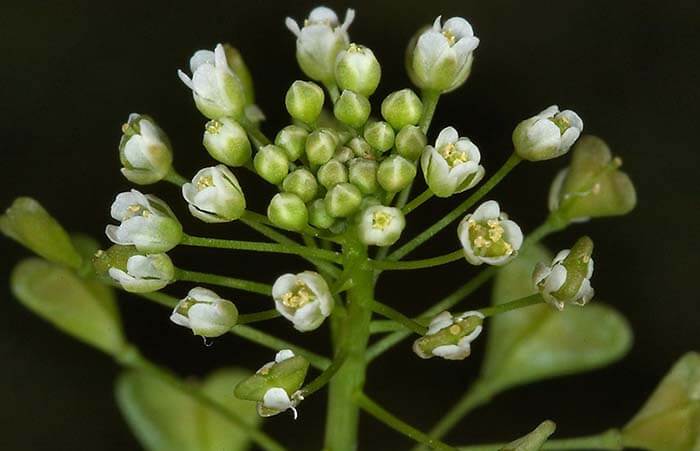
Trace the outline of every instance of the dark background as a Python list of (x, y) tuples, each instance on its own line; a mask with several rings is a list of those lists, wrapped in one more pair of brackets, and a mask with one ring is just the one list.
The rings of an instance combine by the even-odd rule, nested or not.
[[(546, 240), (555, 249), (566, 246), (585, 230), (597, 241), (595, 285), (599, 297), (624, 312), (634, 326), (637, 342), (628, 357), (606, 369), (511, 391), (462, 422), (449, 438), (452, 443), (502, 440), (522, 434), (547, 417), (558, 421), (559, 437), (592, 433), (625, 423), (674, 360), (687, 350), (699, 347), (697, 278), (698, 186), (698, 10), (695, 2), (623, 1), (520, 2), (516, 1), (362, 1), (334, 3), (337, 10), (355, 6), (358, 16), (350, 31), (353, 40), (372, 47), (383, 66), (383, 81), (375, 100), (409, 84), (403, 68), (403, 48), (414, 31), (440, 14), (466, 16), (481, 39), (472, 76), (464, 87), (441, 100), (432, 132), (450, 124), (479, 144), (487, 172), (493, 172), (509, 155), (511, 130), (517, 122), (553, 103), (576, 110), (585, 120), (585, 131), (603, 136), (624, 161), (638, 188), (639, 206), (628, 217), (593, 221)], [(204, 121), (176, 74), (194, 51), (227, 40), (240, 48), (256, 79), (258, 101), (269, 117), (264, 129), (271, 134), (286, 123), (282, 97), (292, 80), (303, 77), (294, 60), (294, 39), (282, 23), (287, 14), (302, 20), (314, 4), (310, 2), (168, 2), (24, 1), (0, 6), (0, 42), (3, 67), (0, 76), (1, 207), (18, 195), (34, 195), (70, 230), (89, 233), (107, 243), (102, 233), (114, 195), (130, 186), (119, 174), (117, 147), (120, 126), (131, 111), (152, 114), (175, 142), (177, 168), (187, 176), (211, 162), (200, 143)], [(6, 239), (0, 240), (0, 370), (0, 450), (119, 450), (139, 448), (113, 404), (112, 383), (119, 369), (110, 359), (47, 326), (13, 300), (5, 282), (12, 265), (27, 252)], [(367, 391), (411, 423), (425, 429), (457, 398), (473, 379), (484, 350), (480, 339), (473, 357), (462, 363), (418, 360), (406, 343), (380, 359), (370, 370)], [(200, 375), (220, 365), (238, 364), (255, 369), (273, 354), (234, 337), (221, 338), (212, 349), (168, 321), (165, 310), (124, 295), (121, 304), (129, 337), (150, 356), (184, 374)], [(532, 230), (544, 217), (549, 182), (564, 159), (523, 165), (491, 195), (527, 230)], [(419, 276), (391, 275), (379, 288), (380, 299), (414, 314), (475, 273), (472, 267), (455, 264)], [(177, 249), (172, 255), (180, 266), (270, 281), (280, 272), (306, 268), (298, 259)], [(286, 414), (268, 421), (267, 428), (298, 450), (320, 448), (324, 396), (305, 401), (296, 424)], [(168, 200), (191, 233), (259, 239), (239, 224), (206, 227), (190, 217), (176, 189), (165, 184), (143, 188)], [(404, 439), (373, 421), (364, 421), (361, 449), (383, 450), (403, 447)], [(407, 237), (450, 209), (459, 199), (435, 202), (413, 213)], [(250, 204), (260, 212), (273, 191), (238, 170)], [(413, 257), (437, 255), (457, 245), (452, 226), (433, 243), (420, 249)], [(327, 353), (324, 331), (300, 338), (308, 346)], [(240, 294), (236, 298), (242, 310), (254, 310), (267, 301)], [(267, 329), (281, 336), (295, 337), (286, 321), (273, 321)], [(487, 288), (476, 295), (470, 305), (483, 305), (489, 301)], [(190, 286), (177, 285), (169, 291), (182, 295)]]

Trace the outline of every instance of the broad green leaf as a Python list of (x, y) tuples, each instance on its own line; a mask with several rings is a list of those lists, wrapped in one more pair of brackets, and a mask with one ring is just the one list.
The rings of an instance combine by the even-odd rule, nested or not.
[(75, 272), (65, 266), (37, 258), (30, 258), (21, 262), (15, 267), (11, 276), (11, 287), (14, 294), (25, 306), (64, 332), (109, 354), (117, 354), (127, 345), (122, 331), (120, 319), (112, 289), (94, 280), (79, 277)]
[(700, 451), (700, 354), (692, 351), (679, 359), (670, 371), (664, 378), (636, 416), (626, 425), (622, 432), (625, 445), (631, 447), (639, 447), (654, 451)]
[[(585, 371), (606, 365), (622, 357), (630, 347), (632, 340), (632, 333), (625, 319), (612, 308), (604, 305), (597, 298), (584, 307), (568, 306), (562, 313), (547, 305), (538, 305), (512, 311), (494, 317), (489, 326), (489, 341), (481, 379), (496, 392), (515, 386), (553, 377)], [(538, 261), (549, 263), (553, 257), (541, 246), (533, 246), (524, 251), (516, 260), (502, 269), (496, 277), (493, 294), (493, 304), (500, 304), (536, 293), (531, 278), (532, 270)]]
[(546, 441), (554, 432), (556, 428), (556, 424), (553, 422), (548, 420), (543, 422), (534, 430), (528, 434), (516, 440), (501, 448), (499, 451), (536, 451), (540, 450)]
[[(137, 371), (129, 371), (122, 374), (116, 384), (116, 396), (118, 404), (127, 422), (144, 448), (149, 451), (242, 451), (249, 448), (249, 441), (243, 430), (235, 426), (219, 415), (161, 380), (146, 373)], [(250, 376), (249, 372), (236, 368), (229, 368), (216, 371), (199, 384), (206, 395), (229, 408), (233, 412), (247, 420), (251, 428), (257, 427), (260, 421), (255, 409), (255, 403), (238, 400), (233, 394), (234, 387), (242, 380)]]

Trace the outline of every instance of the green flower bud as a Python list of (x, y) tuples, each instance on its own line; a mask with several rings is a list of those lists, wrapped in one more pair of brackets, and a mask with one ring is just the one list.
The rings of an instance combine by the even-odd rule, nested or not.
[(420, 121), (423, 111), (423, 105), (421, 100), (412, 89), (404, 89), (392, 93), (387, 96), (382, 103), (381, 108), (381, 113), (384, 118), (395, 130), (399, 130), (408, 125), (415, 125)]
[(275, 139), (275, 144), (285, 150), (289, 161), (296, 161), (301, 157), (304, 151), (308, 135), (308, 131), (302, 127), (295, 125), (289, 125), (278, 132)]
[(427, 137), (418, 126), (412, 125), (406, 125), (397, 133), (395, 141), (395, 149), (398, 154), (410, 161), (414, 162), (418, 160), (427, 145)]
[(276, 194), (271, 200), (267, 210), (267, 214), (270, 221), (277, 226), (286, 230), (295, 231), (301, 231), (307, 226), (308, 220), (308, 210), (303, 200), (296, 194), (286, 192)]
[(322, 229), (329, 229), (335, 222), (335, 218), (330, 215), (327, 210), (324, 199), (317, 199), (311, 203), (309, 207), (309, 223), (313, 226)]
[(291, 117), (308, 124), (313, 124), (319, 116), (323, 107), (324, 99), (324, 92), (316, 83), (297, 80), (291, 86), (287, 92), (285, 99), (285, 105)]
[[(134, 293), (144, 293), (157, 291), (163, 288), (175, 280), (175, 268), (170, 258), (165, 253), (149, 254), (143, 255), (138, 253), (128, 257), (126, 261), (120, 262), (120, 266), (111, 266), (108, 270), (108, 275), (126, 291)], [(103, 260), (102, 265), (106, 259), (101, 254), (107, 253), (104, 251), (98, 251), (95, 255), (95, 260)]]
[(400, 237), (402, 232), (405, 227), (405, 219), (400, 209), (381, 205), (376, 205), (365, 209), (360, 216), (358, 228), (360, 240), (366, 245), (387, 246), (393, 245)]
[(128, 261), (131, 257), (138, 255), (142, 255), (135, 246), (118, 245), (114, 245), (106, 250), (97, 250), (92, 258), (92, 264), (96, 274), (101, 277), (106, 281), (110, 281), (109, 271), (111, 268), (126, 269)]
[(413, 349), (418, 356), (424, 359), (428, 359), (435, 356), (450, 360), (462, 360), (469, 356), (471, 351), (470, 343), (478, 337), (482, 330), (482, 323), (484, 315), (477, 311), (470, 311), (455, 316), (445, 311), (433, 318), (425, 335), (414, 342)]
[(266, 145), (258, 151), (254, 158), (254, 166), (256, 173), (271, 184), (278, 184), (284, 180), (288, 173), (289, 169), (289, 161), (286, 153), (282, 148), (275, 145)]
[(332, 158), (318, 169), (317, 176), (319, 183), (328, 189), (339, 183), (343, 183), (348, 181), (348, 172), (346, 166), (342, 163)]
[(351, 160), (355, 156), (353, 150), (346, 146), (340, 146), (336, 151), (332, 158), (342, 163), (346, 163)]
[(240, 218), (245, 213), (246, 203), (243, 191), (236, 177), (226, 165), (218, 165), (213, 167), (203, 168), (193, 177), (192, 181), (182, 185), (182, 193), (192, 215), (205, 222), (214, 223), (229, 222)]
[(354, 128), (358, 128), (365, 124), (371, 111), (371, 106), (367, 98), (352, 91), (344, 90), (334, 106), (334, 114), (337, 119), (347, 125)]
[(306, 154), (309, 161), (312, 165), (322, 165), (331, 159), (335, 152), (338, 144), (338, 140), (336, 135), (331, 129), (321, 129), (313, 132), (308, 136), (306, 143)]
[(352, 43), (346, 50), (342, 51), (338, 54), (335, 66), (335, 76), (338, 86), (342, 89), (347, 89), (359, 93), (364, 96), (368, 97), (372, 95), (378, 86), (381, 76), (381, 67), (374, 54), (369, 48)]
[(252, 152), (250, 143), (248, 139), (246, 131), (235, 121), (229, 118), (222, 118), (209, 121), (206, 125), (203, 137), (203, 145), (211, 156), (216, 160), (226, 165), (236, 167), (243, 166), (250, 160)]
[(219, 296), (211, 290), (200, 287), (194, 287), (184, 299), (180, 300), (173, 310), (170, 319), (175, 324), (191, 329), (194, 335), (205, 337), (217, 337), (226, 333), (238, 323), (238, 311), (234, 303)]
[(123, 133), (119, 146), (120, 160), (123, 166), (121, 172), (131, 182), (142, 185), (155, 183), (165, 178), (172, 170), (173, 155), (169, 140), (165, 134), (150, 117), (133, 113), (129, 117), (128, 122), (122, 126)]
[(34, 199), (27, 197), (16, 198), (13, 203), (0, 218), (0, 231), (5, 235), (21, 244), (42, 257), (53, 262), (61, 263), (76, 269), (80, 267), (82, 259), (75, 248), (68, 234), (56, 220)]
[(384, 190), (391, 192), (397, 192), (402, 190), (411, 184), (416, 175), (417, 170), (415, 165), (400, 155), (391, 155), (380, 163), (377, 172), (377, 180)]
[(64, 332), (111, 355), (117, 355), (125, 351), (128, 345), (122, 332), (122, 328), (114, 294), (110, 288), (95, 280), (81, 278), (67, 267), (36, 258), (21, 261), (13, 270), (10, 282), (13, 293), (22, 304)]
[(358, 211), (362, 201), (362, 193), (355, 185), (348, 183), (341, 183), (332, 187), (327, 193), (324, 200), (327, 212), (332, 216), (338, 218), (348, 217)]
[(367, 142), (366, 140), (360, 137), (355, 137), (348, 143), (348, 147), (353, 151), (354, 155), (360, 158), (369, 159), (375, 159), (375, 154), (371, 146)]
[(393, 147), (395, 135), (393, 128), (388, 123), (381, 121), (376, 121), (365, 126), (363, 136), (369, 145), (380, 153), (385, 152)]
[(560, 112), (558, 106), (552, 105), (540, 113), (519, 123), (512, 134), (512, 140), (516, 152), (521, 158), (532, 161), (538, 161), (552, 159), (566, 154), (579, 136), (583, 128), (583, 121), (574, 111), (566, 110)]
[(378, 190), (379, 186), (377, 180), (377, 175), (378, 163), (373, 160), (369, 160), (362, 158), (354, 158), (349, 163), (349, 182), (358, 187), (363, 194), (373, 194)]
[(318, 190), (318, 184), (316, 178), (310, 171), (305, 168), (299, 168), (289, 174), (283, 181), (282, 188), (285, 192), (296, 194), (305, 203), (310, 201), (315, 198)]
[(618, 169), (622, 163), (619, 158), (613, 158), (609, 147), (599, 138), (588, 135), (581, 138), (574, 147), (570, 166), (558, 174), (552, 184), (549, 196), (549, 207), (555, 216), (565, 222), (573, 222), (584, 221), (592, 217), (600, 217), (622, 215), (629, 213), (636, 206), (636, 192), (633, 184), (628, 175)]

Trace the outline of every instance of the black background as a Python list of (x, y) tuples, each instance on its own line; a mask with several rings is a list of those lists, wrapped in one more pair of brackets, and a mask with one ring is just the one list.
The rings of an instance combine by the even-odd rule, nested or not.
[[(558, 421), (560, 437), (597, 432), (626, 422), (671, 363), (686, 350), (699, 347), (697, 278), (698, 186), (698, 10), (695, 2), (623, 1), (520, 2), (516, 1), (362, 1), (333, 3), (337, 10), (355, 6), (358, 16), (350, 31), (353, 40), (371, 47), (383, 65), (383, 79), (374, 101), (409, 84), (403, 68), (403, 48), (414, 31), (438, 15), (467, 17), (481, 40), (471, 78), (463, 88), (441, 100), (431, 134), (450, 124), (479, 144), (488, 174), (509, 156), (511, 130), (518, 121), (553, 103), (576, 110), (584, 119), (586, 131), (604, 137), (624, 161), (638, 188), (639, 207), (627, 217), (594, 221), (546, 240), (554, 249), (566, 246), (585, 230), (596, 242), (595, 286), (599, 297), (625, 313), (636, 331), (635, 346), (626, 359), (606, 369), (514, 390), (464, 420), (448, 439), (455, 443), (501, 440), (522, 434), (547, 417)], [(130, 186), (118, 173), (117, 145), (120, 126), (131, 111), (152, 114), (175, 142), (177, 168), (187, 176), (211, 162), (200, 144), (203, 120), (176, 74), (196, 49), (211, 48), (221, 40), (239, 46), (256, 79), (258, 101), (269, 117), (264, 129), (270, 134), (287, 123), (282, 98), (292, 80), (303, 77), (294, 60), (294, 39), (282, 23), (287, 14), (301, 20), (314, 5), (309, 2), (229, 2), (156, 2), (38, 1), (4, 2), (0, 9), (0, 42), (3, 65), (0, 75), (1, 206), (6, 206), (19, 194), (37, 197), (69, 230), (87, 232), (107, 243), (102, 233), (114, 195)], [(12, 300), (5, 280), (11, 268), (26, 252), (7, 240), (0, 240), (1, 309), (0, 314), (0, 450), (119, 450), (139, 448), (113, 404), (112, 383), (119, 368), (108, 358), (47, 326)], [(484, 348), (477, 343), (475, 355), (465, 362), (420, 361), (405, 343), (371, 367), (367, 391), (413, 424), (426, 429), (473, 380)], [(124, 295), (121, 304), (129, 338), (142, 346), (144, 353), (186, 375), (200, 375), (221, 365), (236, 364), (255, 369), (273, 355), (234, 337), (221, 338), (212, 349), (168, 321), (165, 310)], [(392, 274), (380, 285), (378, 297), (410, 314), (419, 311), (476, 273), (470, 266), (457, 263), (430, 273)], [(548, 184), (564, 159), (522, 166), (491, 194), (528, 231), (544, 218)], [(172, 255), (180, 266), (272, 282), (278, 273), (306, 268), (298, 259), (177, 249)], [(317, 396), (303, 403), (300, 420), (294, 424), (286, 414), (269, 420), (266, 427), (295, 450), (320, 449), (325, 397)], [(166, 184), (143, 188), (168, 199), (190, 233), (259, 239), (240, 224), (205, 226), (190, 217), (176, 189)], [(365, 418), (360, 449), (384, 450), (401, 448), (408, 441)], [(421, 230), (459, 200), (455, 198), (431, 203), (412, 214), (406, 236)], [(274, 191), (238, 170), (250, 204), (260, 212)], [(435, 256), (456, 246), (453, 226), (412, 256)], [(270, 301), (240, 294), (235, 298), (244, 312), (268, 306)], [(327, 353), (325, 331), (300, 338), (308, 346)], [(286, 322), (274, 320), (266, 330), (297, 339)], [(488, 303), (487, 288), (470, 300), (472, 307)], [(170, 292), (181, 295), (190, 287), (177, 284)]]

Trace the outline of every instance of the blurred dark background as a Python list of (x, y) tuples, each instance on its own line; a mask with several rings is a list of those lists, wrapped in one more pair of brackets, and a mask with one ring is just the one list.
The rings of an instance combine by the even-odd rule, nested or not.
[[(403, 68), (403, 48), (413, 32), (439, 15), (468, 17), (481, 41), (472, 75), (466, 86), (441, 100), (431, 134), (450, 124), (479, 144), (488, 174), (509, 156), (511, 128), (520, 120), (554, 103), (576, 110), (585, 120), (585, 131), (604, 137), (622, 158), (638, 189), (639, 207), (627, 217), (594, 221), (546, 240), (555, 249), (567, 246), (584, 230), (596, 240), (595, 286), (599, 297), (624, 312), (636, 331), (635, 347), (623, 361), (602, 370), (513, 390), (464, 420), (449, 438), (454, 443), (493, 441), (521, 435), (546, 418), (557, 420), (559, 437), (597, 432), (625, 423), (674, 360), (687, 350), (699, 348), (698, 251), (698, 69), (698, 2), (620, 1), (523, 2), (515, 1), (357, 1), (332, 3), (340, 15), (347, 6), (358, 10), (351, 38), (372, 48), (383, 65), (383, 78), (375, 102), (392, 90), (410, 86)], [(195, 50), (226, 40), (240, 48), (256, 80), (258, 101), (269, 118), (264, 128), (269, 135), (287, 123), (282, 97), (292, 80), (303, 77), (295, 62), (293, 37), (282, 24), (286, 15), (302, 20), (315, 2), (101, 2), (87, 1), (5, 2), (0, 7), (0, 46), (4, 63), (0, 76), (1, 207), (7, 206), (17, 194), (37, 197), (69, 230), (85, 232), (101, 239), (113, 197), (130, 186), (120, 175), (117, 148), (121, 125), (132, 111), (151, 114), (170, 135), (176, 150), (176, 165), (187, 177), (211, 162), (200, 144), (204, 121), (176, 74)], [(54, 330), (11, 299), (6, 277), (14, 264), (28, 253), (7, 239), (0, 240), (0, 312), (0, 450), (116, 450), (139, 449), (113, 403), (112, 384), (119, 368), (108, 358)], [(426, 429), (472, 382), (484, 351), (481, 339), (472, 358), (460, 363), (418, 360), (405, 343), (376, 362), (370, 370), (368, 392), (413, 424)], [(219, 339), (211, 349), (169, 321), (166, 310), (123, 295), (121, 305), (128, 334), (148, 355), (186, 375), (201, 375), (221, 365), (238, 364), (255, 370), (273, 354), (232, 336)], [(545, 218), (548, 183), (566, 159), (523, 165), (491, 195), (528, 231)], [(470, 266), (454, 264), (426, 275), (392, 274), (379, 286), (379, 299), (414, 314), (476, 273)], [(180, 266), (272, 282), (278, 273), (306, 268), (300, 259), (177, 249), (172, 255)], [(265, 427), (300, 451), (320, 448), (324, 395), (304, 403), (300, 420), (294, 424), (286, 414), (268, 421)], [(176, 188), (164, 184), (143, 188), (168, 200), (190, 232), (259, 240), (240, 224), (205, 226), (189, 216)], [(401, 449), (407, 441), (377, 423), (364, 419), (361, 450)], [(459, 201), (452, 198), (415, 211), (407, 235), (420, 230)], [(239, 170), (251, 207), (262, 212), (273, 191)], [(430, 245), (420, 249), (412, 257), (437, 255), (457, 246), (452, 226)], [(327, 353), (325, 331), (300, 338), (308, 346)], [(253, 310), (270, 301), (234, 293), (242, 310)], [(297, 338), (285, 321), (275, 321), (265, 328), (287, 338)], [(487, 304), (489, 290), (484, 288), (468, 305)], [(177, 296), (185, 293), (189, 286), (179, 285), (169, 288)]]

